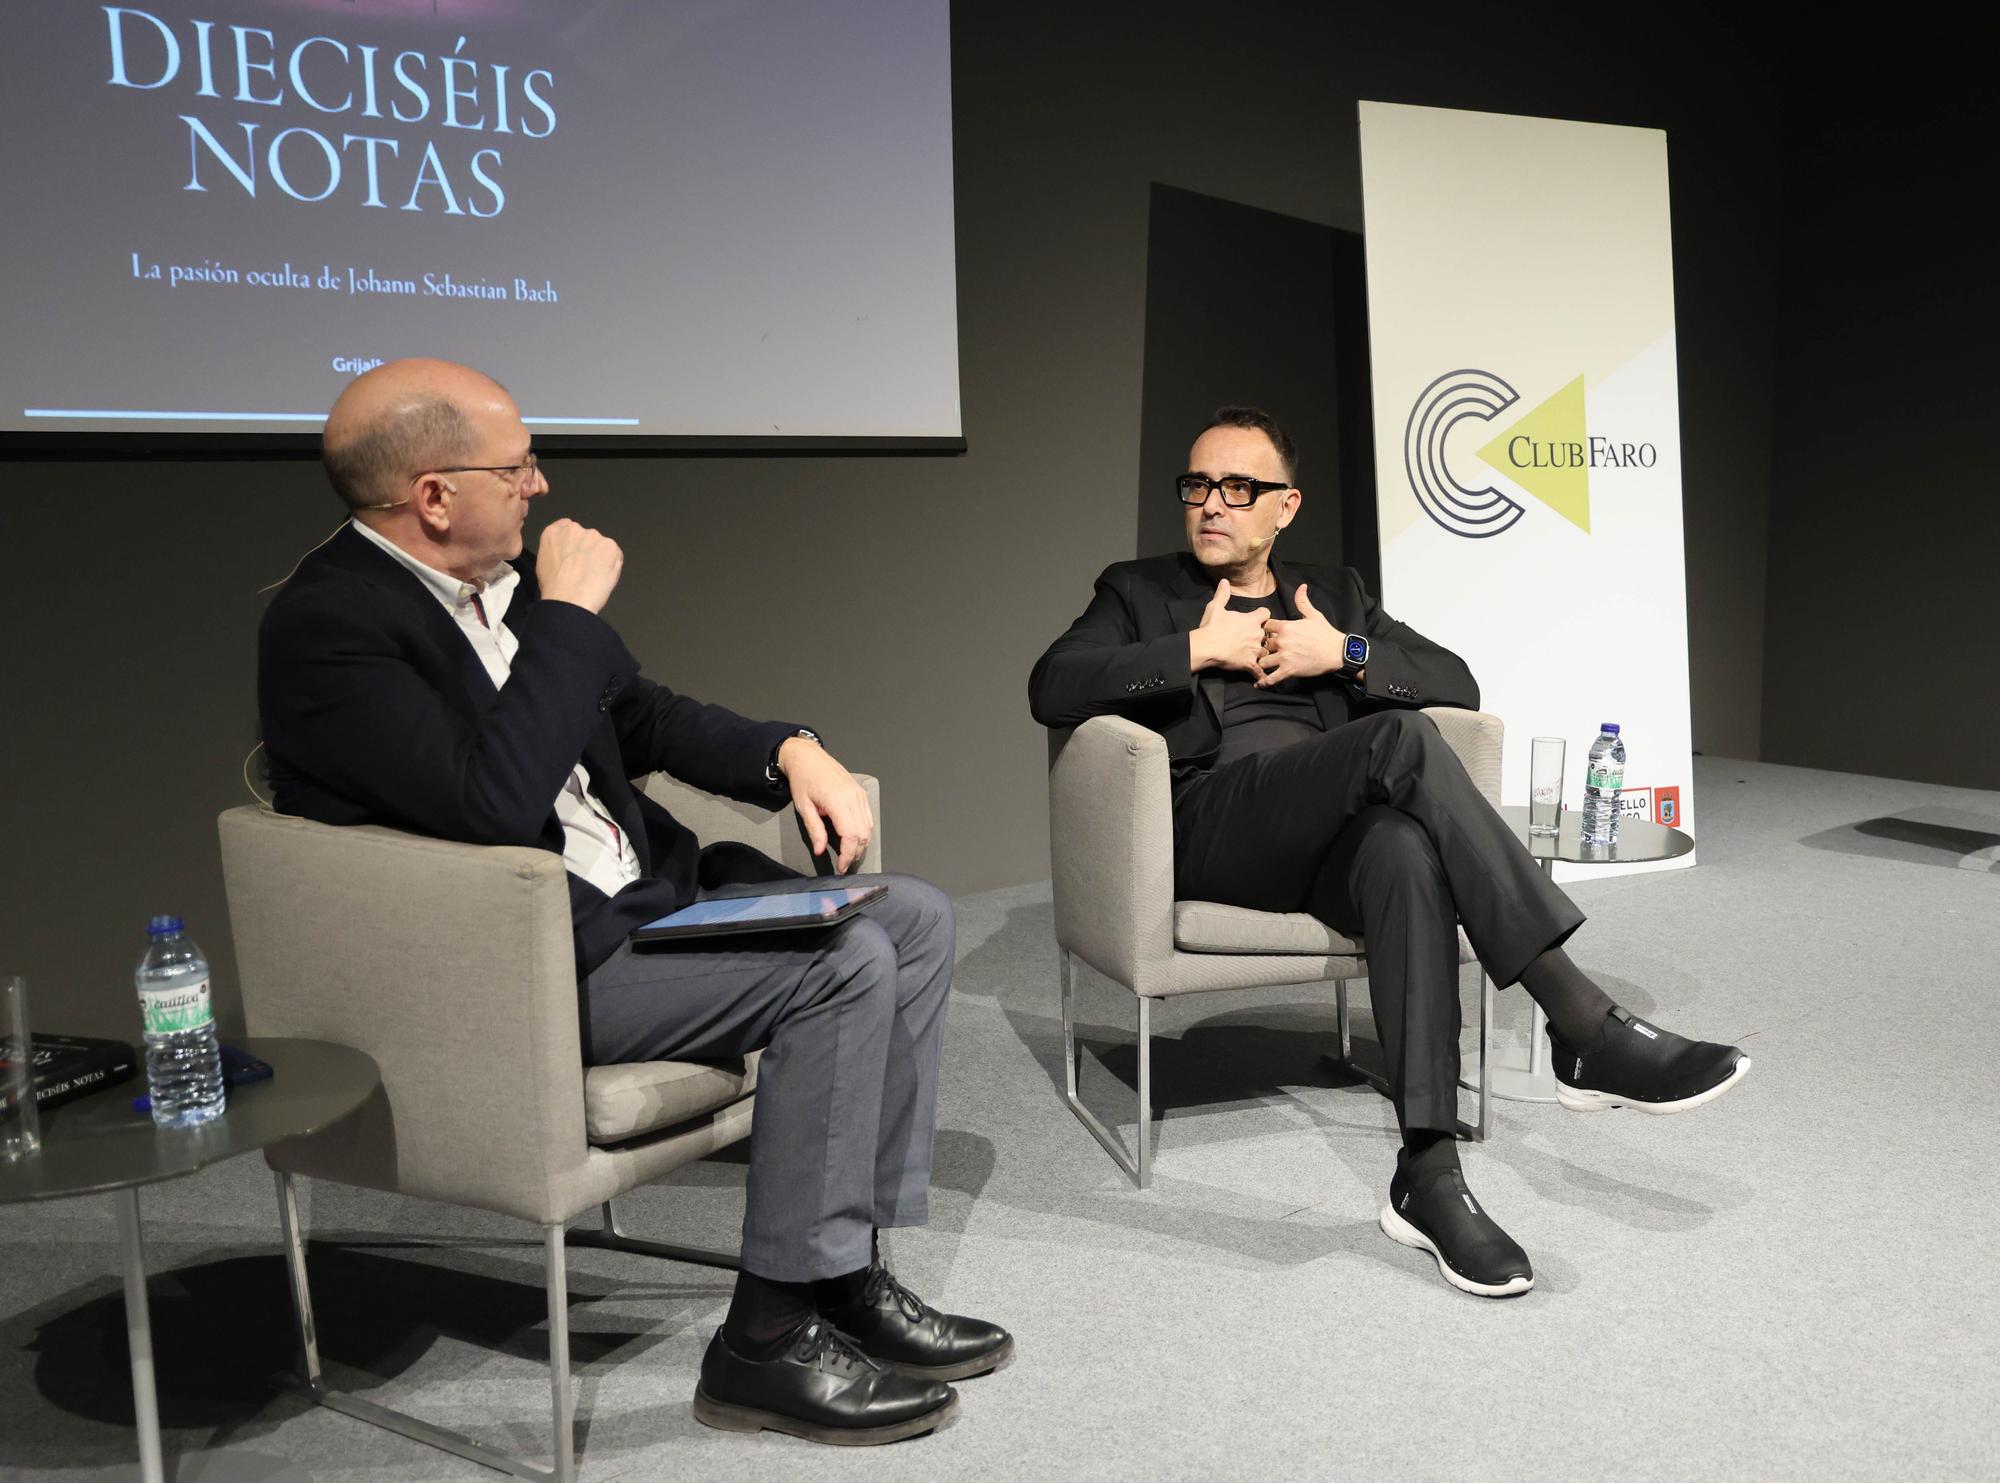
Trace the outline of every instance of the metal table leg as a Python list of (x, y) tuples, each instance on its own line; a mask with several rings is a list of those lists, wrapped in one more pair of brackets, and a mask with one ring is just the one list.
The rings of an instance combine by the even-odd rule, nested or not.
[(114, 1192), (122, 1263), (125, 1304), (142, 1483), (163, 1483), (162, 1456), (137, 1187), (128, 1187)]
[[(1546, 1016), (1538, 1004), (1532, 1010), (1530, 1034), (1525, 1065), (1521, 1063), (1518, 1054), (1494, 1056), (1491, 1069), (1491, 1092), (1493, 1096), (1519, 1102), (1552, 1103), (1556, 1100), (1554, 1075), (1545, 1032)], [(1553, 880), (1555, 860), (1544, 859), (1540, 862), (1547, 875)]]

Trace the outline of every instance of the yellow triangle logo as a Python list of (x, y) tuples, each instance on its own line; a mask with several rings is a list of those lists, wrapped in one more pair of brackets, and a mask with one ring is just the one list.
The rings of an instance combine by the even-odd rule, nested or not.
[(1544, 401), (1478, 451), (1479, 457), (1584, 531), (1589, 532), (1588, 436), (1586, 431), (1584, 381), (1581, 375)]

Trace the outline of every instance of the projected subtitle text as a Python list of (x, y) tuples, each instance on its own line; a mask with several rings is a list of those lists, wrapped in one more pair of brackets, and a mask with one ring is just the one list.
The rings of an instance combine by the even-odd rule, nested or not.
[(352, 297), (400, 297), (553, 306), (562, 300), (551, 275), (490, 277), (459, 275), (447, 270), (425, 269), (412, 274), (364, 265), (298, 267), (288, 260), (278, 266), (241, 266), (213, 259), (182, 263), (149, 260), (136, 250), (130, 256), (130, 277), (143, 282), (156, 282), (167, 288), (202, 287), (266, 289), (309, 294), (337, 293)]

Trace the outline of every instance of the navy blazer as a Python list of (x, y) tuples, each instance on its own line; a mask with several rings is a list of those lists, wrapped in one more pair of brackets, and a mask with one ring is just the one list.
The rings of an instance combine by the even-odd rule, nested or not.
[[(1225, 670), (1211, 669), (1192, 675), (1188, 635), (1198, 624), (1218, 582), (1191, 554), (1183, 552), (1113, 564), (1098, 577), (1090, 605), (1036, 662), (1028, 684), (1032, 714), (1044, 727), (1073, 727), (1098, 714), (1120, 714), (1162, 733), (1174, 763), (1201, 765), (1220, 749)], [(1371, 655), (1360, 685), (1329, 675), (1306, 682), (1327, 731), (1374, 710), (1434, 706), (1478, 709), (1480, 689), (1463, 660), (1382, 611), (1353, 569), (1282, 563), (1269, 562), (1277, 584), (1273, 616), (1297, 619), (1292, 596), (1303, 581), (1315, 608), (1337, 629), (1367, 637)]]
[(643, 876), (612, 898), (572, 873), (569, 883), (579, 977), (605, 961), (635, 926), (688, 903), (700, 886), (794, 875), (746, 846), (721, 845), (704, 852), (693, 834), (627, 781), (661, 769), (703, 790), (773, 809), (790, 801), (787, 786), (770, 782), (765, 766), (795, 724), (753, 721), (650, 682), (608, 622), (574, 603), (540, 601), (531, 555), (514, 562), (522, 577), (504, 621), (520, 643), (507, 684), (497, 690), (464, 633), (418, 577), (349, 526), (303, 560), (265, 613), (259, 632), (258, 708), (276, 809), (336, 825), (375, 823), (460, 842), (534, 846), (561, 854), (565, 839), (553, 804), (578, 760), (588, 768), (594, 792), (635, 846)]

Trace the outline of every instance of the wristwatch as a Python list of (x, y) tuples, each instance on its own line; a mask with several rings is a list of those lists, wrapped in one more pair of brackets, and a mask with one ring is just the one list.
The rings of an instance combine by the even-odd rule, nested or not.
[(775, 786), (781, 782), (782, 776), (777, 764), (778, 753), (785, 742), (797, 737), (802, 737), (824, 745), (817, 732), (801, 727), (786, 736), (774, 748), (765, 770), (768, 783)]
[(1343, 673), (1351, 674), (1366, 667), (1370, 654), (1370, 643), (1365, 637), (1350, 633), (1345, 640), (1343, 656)]

